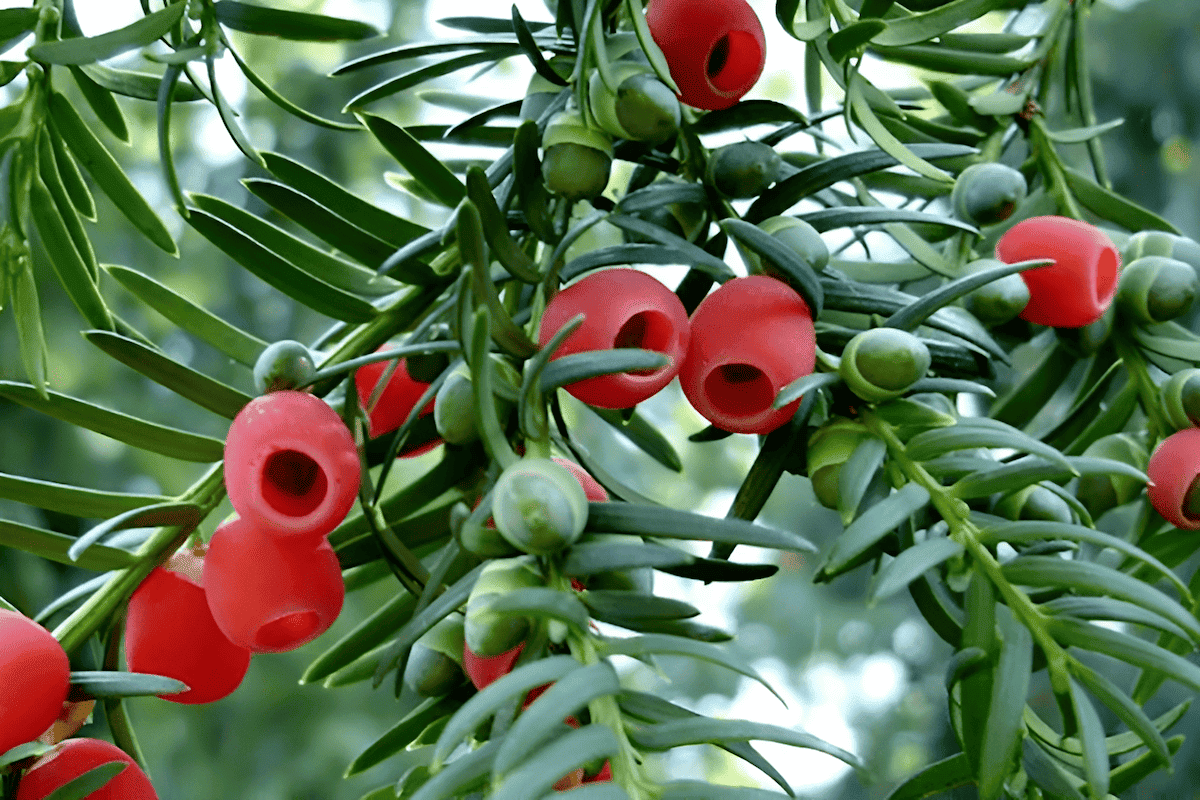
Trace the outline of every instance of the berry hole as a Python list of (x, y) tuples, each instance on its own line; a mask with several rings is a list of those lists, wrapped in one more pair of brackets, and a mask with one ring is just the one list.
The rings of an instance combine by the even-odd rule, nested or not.
[(301, 611), (287, 614), (270, 621), (259, 629), (254, 639), (257, 650), (272, 651), (291, 649), (297, 646), (297, 642), (306, 642), (318, 628), (320, 621), (318, 614), (314, 611)]
[(293, 450), (283, 450), (273, 454), (267, 459), (262, 472), (262, 495), (271, 508), (284, 515), (294, 517), (304, 517), (316, 510), (325, 499), (328, 486), (324, 472), (314, 460), (306, 454)]
[(722, 414), (741, 417), (755, 415), (769, 409), (774, 399), (774, 392), (770, 381), (762, 371), (750, 364), (733, 363), (723, 365), (710, 372), (704, 383), (705, 391), (713, 408)]
[[(670, 320), (666, 315), (651, 311), (643, 311), (632, 315), (620, 328), (613, 340), (613, 348), (639, 348), (664, 353), (668, 353), (674, 332)], [(632, 370), (626, 374), (640, 376), (648, 376), (656, 374), (660, 370), (652, 369)]]
[(715, 88), (723, 92), (732, 93), (744, 92), (752, 86), (761, 71), (763, 60), (762, 47), (753, 35), (746, 31), (736, 30), (725, 34), (717, 41), (709, 55), (706, 66), (706, 73), (709, 80)]
[(1105, 247), (1100, 254), (1096, 272), (1096, 279), (1095, 283), (1096, 299), (1098, 305), (1105, 305), (1111, 300), (1115, 293), (1118, 281), (1119, 265), (1119, 258), (1117, 252), (1109, 247)]

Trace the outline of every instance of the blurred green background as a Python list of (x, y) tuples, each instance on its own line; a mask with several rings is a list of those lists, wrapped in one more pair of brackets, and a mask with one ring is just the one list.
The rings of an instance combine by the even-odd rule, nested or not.
[[(656, 587), (709, 609), (703, 621), (738, 631), (735, 643), (790, 702), (786, 708), (757, 686), (709, 664), (663, 659), (670, 682), (643, 669), (629, 671), (631, 685), (672, 696), (704, 713), (742, 716), (800, 727), (859, 754), (870, 764), (874, 782), (866, 784), (828, 756), (768, 746), (760, 748), (806, 796), (840, 800), (883, 797), (896, 782), (928, 762), (958, 751), (948, 728), (943, 672), (949, 650), (916, 615), (907, 598), (865, 608), (866, 569), (815, 587), (809, 560), (741, 549), (737, 560), (775, 560), (782, 568), (775, 578), (748, 586), (703, 585), (660, 576)], [(387, 578), (348, 596), (345, 610), (331, 632), (295, 653), (256, 657), (241, 689), (209, 707), (180, 706), (150, 697), (127, 704), (162, 800), (354, 800), (402, 772), (393, 761), (343, 781), (344, 766), (401, 716), (411, 699), (394, 697), (390, 680), (376, 692), (366, 683), (333, 690), (296, 684), (308, 662), (390, 596), (396, 585)], [(1125, 124), (1102, 139), (1116, 190), (1165, 215), (1187, 235), (1200, 238), (1200, 166), (1191, 156), (1200, 136), (1200, 30), (1194, 0), (1111, 1), (1095, 4), (1090, 46), (1100, 120), (1125, 118)], [(264, 339), (315, 339), (328, 322), (299, 308), (234, 264), (172, 214), (157, 162), (153, 104), (122, 101), (133, 135), (128, 147), (106, 140), (177, 235), (181, 256), (172, 260), (149, 246), (99, 193), (99, 222), (88, 227), (101, 262), (133, 265)], [(453, 4), (428, 13), (420, 2), (289, 3), (291, 8), (351, 16), (388, 26), (388, 38), (342, 47), (233, 36), (234, 45), (274, 85), (303, 107), (336, 118), (344, 100), (389, 75), (382, 70), (329, 80), (323, 75), (348, 57), (447, 32), (428, 23), (441, 14), (508, 15), (508, 3)], [(201, 474), (197, 467), (134, 450), (0, 400), (0, 471), (102, 489), (174, 495)], [(673, 386), (647, 404), (646, 413), (676, 445), (686, 465), (682, 478), (615, 440), (581, 407), (568, 405), (581, 439), (610, 470), (664, 503), (723, 514), (754, 455), (754, 441), (743, 435), (701, 445), (685, 439), (705, 426)], [(164, 423), (222, 438), (228, 424), (97, 353), (79, 335), (80, 319), (45, 264), (37, 264), (54, 389)], [(366, 136), (319, 129), (286, 117), (231, 70), (218, 75), (257, 147), (286, 153), (385, 206), (428, 223), (425, 212), (384, 180), (395, 164)], [(233, 149), (212, 108), (201, 103), (177, 106), (174, 142), (184, 189), (214, 195), (268, 213), (237, 181), (258, 172)], [(252, 393), (250, 373), (136, 304), (112, 283), (103, 291), (119, 313), (177, 359)], [(30, 615), (93, 575), (0, 548), (0, 593)], [(806, 480), (787, 475), (760, 518), (826, 545), (840, 530), (834, 514), (816, 505)], [(710, 777), (757, 786), (763, 776), (716, 750), (685, 748), (653, 768), (678, 777)], [(1191, 798), (1200, 780), (1200, 726), (1194, 711), (1184, 719), (1190, 733), (1172, 777), (1161, 773), (1143, 784), (1132, 798)], [(0, 516), (75, 535), (96, 523), (0, 500)], [(523, 95), (528, 71), (523, 63), (498, 67), (465, 90), (515, 99)], [(458, 113), (436, 108), (410, 93), (371, 108), (405, 124)], [(23, 380), (11, 314), (0, 314), (0, 379)], [(776, 38), (792, 49), (782, 68), (768, 67), (769, 91), (795, 92), (802, 76), (788, 76), (786, 65), (800, 63), (800, 44)], [(84, 14), (85, 33), (113, 28), (113, 18)], [(1169, 685), (1149, 710), (1158, 713), (1184, 696)], [(133, 20), (137, 0), (94, 4), (124, 14)], [(403, 464), (400, 478), (429, 466), (434, 454)], [(102, 713), (81, 733), (106, 737)], [(774, 24), (772, 3), (755, 3), (769, 29)], [(521, 4), (528, 18), (547, 16), (537, 2)], [(95, 668), (94, 653), (83, 652), (73, 667)], [(22, 89), (20, 79), (7, 88), (6, 103)], [(1066, 154), (1081, 163), (1085, 152), (1077, 145)]]

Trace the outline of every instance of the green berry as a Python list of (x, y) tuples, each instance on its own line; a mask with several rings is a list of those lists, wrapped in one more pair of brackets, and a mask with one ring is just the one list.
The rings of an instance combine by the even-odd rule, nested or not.
[(311, 353), (307, 347), (299, 342), (291, 340), (281, 340), (268, 346), (259, 357), (253, 369), (254, 386), (260, 395), (273, 391), (294, 389), (310, 382), (315, 372), (314, 360)]
[(1156, 324), (1175, 319), (1190, 310), (1200, 289), (1200, 281), (1195, 270), (1188, 264), (1172, 258), (1151, 255), (1139, 258), (1126, 265), (1122, 270), (1115, 300), (1119, 309), (1126, 317), (1137, 324)]
[(491, 610), (495, 600), (513, 591), (544, 585), (544, 579), (534, 558), (528, 555), (510, 558), (495, 559), (486, 562), (468, 598), (464, 628), (465, 642), (472, 652), (481, 656), (491, 656), (506, 652), (525, 640), (532, 623), (527, 617)]
[(955, 214), (962, 220), (980, 226), (995, 224), (1009, 218), (1027, 195), (1027, 184), (1021, 172), (1002, 164), (988, 162), (968, 166), (958, 177), (951, 195), (951, 201)]
[(839, 484), (842, 467), (860, 444), (872, 436), (865, 426), (854, 420), (841, 417), (833, 417), (813, 433), (809, 440), (807, 453), (808, 473), (816, 499), (825, 507), (836, 510), (838, 506)]
[(720, 147), (710, 155), (707, 171), (708, 181), (722, 194), (731, 198), (740, 199), (756, 197), (769, 187), (778, 178), (783, 163), (779, 154), (770, 146), (760, 142), (746, 141)]
[[(1027, 307), (1030, 297), (1029, 288), (1019, 274), (1010, 274), (982, 286), (963, 297), (963, 306), (984, 324), (990, 326), (1001, 325), (1017, 317)], [(1001, 266), (1003, 262), (995, 259), (979, 259), (965, 264), (964, 273), (969, 274)]]
[(862, 399), (874, 403), (901, 396), (914, 383), (925, 375), (931, 364), (931, 356), (927, 346), (913, 334), (894, 328), (876, 328), (858, 333), (847, 345), (841, 359), (839, 372), (849, 388)]

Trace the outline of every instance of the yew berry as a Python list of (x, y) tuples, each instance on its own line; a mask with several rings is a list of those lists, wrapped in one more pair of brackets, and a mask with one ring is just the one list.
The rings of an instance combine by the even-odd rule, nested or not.
[(124, 637), (127, 667), (132, 672), (162, 675), (180, 680), (190, 688), (184, 693), (158, 695), (163, 699), (186, 704), (208, 703), (228, 696), (240, 685), (248, 669), (251, 658), (251, 650), (230, 642), (213, 618), (202, 583), (204, 559), (202, 553), (186, 551), (174, 555), (164, 566), (152, 571), (133, 593), (129, 601)]
[(816, 351), (815, 331), (810, 309), (799, 295), (785, 283), (769, 276), (752, 276), (732, 279), (707, 296), (692, 314), (690, 344), (678, 377), (684, 393), (697, 412), (721, 429), (739, 433), (768, 433), (785, 423), (796, 411), (798, 400), (779, 409), (771, 407), (776, 396), (787, 384), (814, 371)]
[[(1145, 483), (1130, 475), (1106, 472), (1084, 474), (1078, 479), (1077, 496), (1094, 519), (1098, 519), (1106, 511), (1129, 502), (1139, 495), (1145, 487)], [(1148, 461), (1148, 454), (1142, 443), (1126, 432), (1102, 436), (1086, 448), (1083, 453), (1084, 457), (1106, 458), (1124, 462), (1144, 471)]]
[(611, 762), (606, 760), (600, 770), (594, 775), (588, 777), (585, 773), (582, 783), (595, 783), (608, 782), (612, 780)]
[(657, 393), (675, 377), (687, 351), (689, 334), (687, 314), (679, 298), (655, 278), (632, 268), (617, 268), (593, 272), (561, 290), (548, 303), (540, 323), (539, 344), (544, 347), (558, 330), (577, 314), (585, 314), (584, 322), (555, 353), (555, 358), (575, 353), (627, 347), (657, 351), (669, 357), (672, 364), (656, 370), (610, 374), (582, 380), (565, 387), (568, 392), (585, 403), (609, 409), (629, 408)]
[(1151, 482), (1148, 487), (1149, 500), (1158, 513), (1178, 528), (1190, 530), (1200, 529), (1200, 428), (1189, 428), (1170, 435), (1161, 442), (1150, 458), (1146, 470)]
[(580, 466), (573, 462), (557, 457), (552, 457), (552, 461), (568, 470), (575, 478), (583, 489), (587, 500), (591, 502), (606, 502), (610, 499), (608, 493), (598, 481)]
[(338, 560), (327, 540), (294, 539), (274, 536), (247, 520), (234, 518), (219, 526), (210, 541), (203, 568), (203, 583), (213, 618), (220, 629), (231, 642), (257, 653), (291, 651), (316, 638), (331, 626), (341, 611), (345, 589)]
[[(392, 370), (386, 384), (374, 403), (370, 402), (378, 384), (393, 362), (389, 361), (380, 361), (360, 367), (355, 373), (355, 383), (360, 404), (366, 409), (369, 434), (372, 439), (394, 431), (400, 427), (430, 384), (415, 380), (407, 370), (406, 360), (401, 358)], [(439, 443), (433, 442), (402, 455), (417, 455), (435, 447)], [(434, 403), (432, 399), (418, 414), (424, 416), (433, 413)], [(383, 352), (390, 348), (386, 343), (375, 352)]]
[(1188, 368), (1173, 374), (1161, 387), (1162, 408), (1175, 431), (1200, 426), (1200, 369)]
[(353, 438), (339, 416), (321, 399), (303, 392), (284, 390), (257, 397), (240, 411), (229, 429), (225, 449), (225, 483), (229, 498), (239, 516), (274, 534), (311, 538), (326, 535), (342, 521), (356, 500), (360, 479), (360, 462)]
[(578, 110), (570, 110), (556, 113), (549, 121), (543, 134), (542, 145), (544, 153), (542, 172), (547, 189), (572, 201), (595, 198), (603, 192), (610, 179), (613, 151), (611, 137), (607, 132), (587, 125)]
[(92, 769), (116, 761), (124, 762), (129, 765), (97, 790), (87, 795), (87, 800), (157, 800), (157, 795), (149, 779), (128, 754), (109, 742), (90, 738), (76, 738), (63, 741), (52, 750), (40, 757), (22, 777), (14, 800), (42, 800), (59, 788)]
[(455, 612), (441, 620), (415, 642), (411, 650), (405, 666), (404, 681), (416, 694), (427, 697), (443, 696), (463, 682), (464, 620), (462, 614)]
[(1006, 263), (1035, 259), (1056, 259), (1054, 264), (1020, 272), (1030, 291), (1030, 301), (1019, 316), (1027, 321), (1047, 326), (1071, 328), (1083, 327), (1100, 319), (1111, 303), (1116, 292), (1121, 259), (1114, 244), (1099, 228), (1082, 221), (1058, 216), (1043, 216), (1027, 219), (1010, 228), (996, 243), (996, 257)]
[(809, 439), (807, 453), (807, 471), (815, 497), (826, 508), (837, 509), (841, 469), (859, 445), (872, 437), (870, 432), (861, 422), (843, 417), (832, 417), (816, 430)]
[(53, 724), (61, 712), (69, 690), (70, 667), (68, 657), (54, 636), (42, 626), (18, 612), (0, 609), (0, 731), (0, 754), (35, 739)]
[[(1030, 298), (1030, 292), (1026, 283), (1019, 274), (1012, 274), (992, 281), (974, 290), (963, 297), (963, 306), (983, 323), (989, 326), (1001, 325), (1017, 317), (1028, 305)], [(1001, 266), (1002, 262), (995, 259), (979, 259), (967, 263), (964, 267), (964, 274), (970, 274)]]
[(508, 650), (493, 656), (482, 656), (475, 653), (464, 640), (463, 651), (463, 668), (469, 678), (477, 689), (482, 689), (496, 680), (511, 672), (525, 645), (524, 640)]
[(759, 19), (746, 0), (652, 0), (645, 14), (653, 38), (667, 60), (672, 78), (678, 84), (681, 102), (699, 109), (716, 110), (732, 106), (754, 86), (761, 74), (765, 63), (765, 35)]

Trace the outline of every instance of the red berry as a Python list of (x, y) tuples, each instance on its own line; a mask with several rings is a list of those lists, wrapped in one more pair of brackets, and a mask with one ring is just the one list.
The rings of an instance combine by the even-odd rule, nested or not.
[(1200, 509), (1195, 508), (1200, 497), (1197, 493), (1197, 480), (1200, 476), (1200, 428), (1189, 428), (1173, 434), (1162, 441), (1150, 458), (1146, 471), (1151, 480), (1148, 489), (1149, 500), (1158, 513), (1178, 528), (1190, 530), (1200, 529)]
[(230, 641), (254, 652), (281, 652), (293, 650), (318, 637), (332, 625), (341, 611), (345, 589), (338, 560), (327, 540), (299, 540), (273, 536), (246, 520), (235, 518), (218, 527), (210, 542), (204, 565), (203, 582), (212, 614), (217, 625)]
[[(359, 368), (355, 375), (355, 383), (360, 403), (367, 411), (369, 433), (372, 439), (399, 429), (430, 384), (413, 379), (407, 370), (406, 360), (401, 357), (374, 405), (369, 403), (375, 388), (393, 362), (389, 361), (376, 362)], [(440, 439), (401, 453), (405, 458), (422, 454), (440, 445)], [(419, 417), (433, 413), (435, 400), (431, 398), (427, 406), (419, 412)], [(391, 348), (385, 344), (375, 351), (383, 352)]]
[(186, 704), (208, 703), (226, 697), (239, 686), (247, 671), (251, 658), (250, 650), (232, 643), (221, 631), (213, 618), (201, 581), (204, 559), (198, 554), (183, 552), (172, 557), (165, 567), (156, 568), (139, 586), (130, 597), (125, 630), (125, 648), (127, 665), (131, 672), (163, 675), (185, 682), (191, 689), (182, 693), (158, 695), (163, 699)]
[(272, 533), (305, 537), (325, 536), (344, 519), (357, 498), (360, 480), (360, 463), (354, 440), (341, 418), (321, 399), (303, 392), (283, 389), (254, 399), (240, 411), (230, 427), (225, 446), (225, 483), (229, 498), (239, 516)]
[(653, 38), (665, 56), (672, 76), (679, 88), (681, 102), (696, 108), (710, 110), (724, 109), (734, 104), (753, 87), (761, 74), (765, 63), (765, 35), (759, 19), (746, 0), (653, 0), (645, 15)]
[(114, 745), (106, 741), (88, 738), (67, 739), (38, 759), (22, 778), (16, 793), (16, 800), (42, 800), (60, 787), (96, 767), (115, 761), (125, 762), (129, 765), (99, 789), (86, 796), (88, 800), (157, 800), (158, 796), (149, 779), (130, 756)]
[(484, 656), (476, 655), (464, 641), (463, 666), (464, 670), (477, 689), (482, 689), (510, 672), (518, 659), (525, 645), (523, 641), (513, 648), (494, 656)]
[(607, 491), (588, 473), (579, 465), (564, 459), (553, 456), (551, 460), (567, 469), (576, 479), (584, 490), (585, 495), (590, 502), (606, 502), (610, 499)]
[(771, 407), (776, 396), (786, 385), (812, 372), (815, 366), (816, 341), (811, 312), (802, 298), (783, 282), (765, 275), (731, 279), (703, 300), (692, 315), (689, 350), (679, 374), (682, 390), (694, 408), (717, 427), (731, 432), (765, 434), (779, 427), (794, 415), (799, 400), (777, 410)]
[(556, 351), (555, 358), (575, 353), (627, 347), (642, 348), (663, 353), (671, 359), (671, 364), (658, 370), (604, 375), (580, 381), (565, 387), (568, 392), (585, 403), (609, 409), (629, 408), (657, 393), (675, 377), (687, 349), (688, 325), (686, 310), (676, 295), (651, 276), (630, 268), (617, 268), (590, 273), (557, 293), (547, 305), (540, 324), (539, 345), (544, 347), (558, 330), (577, 314), (584, 313), (587, 319)]
[(996, 242), (996, 257), (1006, 263), (1045, 258), (1056, 259), (1056, 264), (1024, 271), (1020, 274), (1029, 289), (1030, 300), (1019, 316), (1029, 322), (1060, 328), (1077, 328), (1086, 326), (1100, 319), (1111, 304), (1117, 288), (1120, 265), (1120, 256), (1113, 242), (1097, 227), (1082, 221), (1058, 216), (1041, 216), (1024, 220), (1011, 228)]
[(18, 612), (0, 609), (0, 725), (0, 754), (35, 739), (50, 727), (58, 718), (68, 694), (70, 667), (68, 657), (55, 637), (42, 626)]

